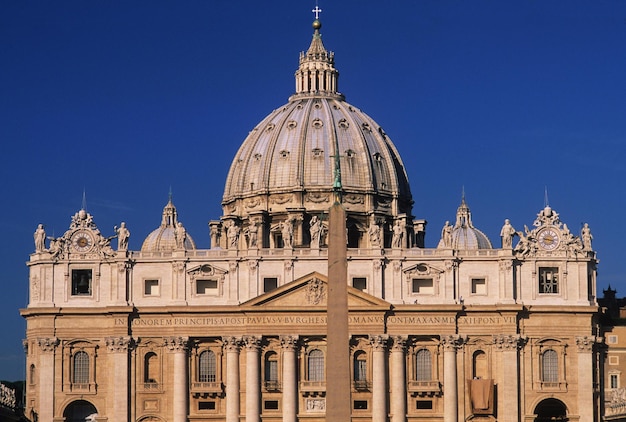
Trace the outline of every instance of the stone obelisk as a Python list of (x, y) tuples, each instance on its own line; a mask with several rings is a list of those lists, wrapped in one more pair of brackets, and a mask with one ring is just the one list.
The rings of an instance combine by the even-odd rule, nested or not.
[(329, 214), (328, 269), (327, 322), (327, 347), (326, 392), (326, 421), (331, 422), (350, 422), (351, 413), (349, 339), (347, 281), (347, 241), (346, 214), (341, 202), (341, 186), (339, 168), (339, 157), (335, 157), (336, 161), (335, 170), (335, 200)]

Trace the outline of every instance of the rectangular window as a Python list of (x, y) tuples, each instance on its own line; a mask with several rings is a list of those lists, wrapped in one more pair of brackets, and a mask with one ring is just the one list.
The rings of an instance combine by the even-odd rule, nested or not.
[(559, 294), (558, 282), (559, 274), (559, 269), (556, 267), (539, 267), (539, 293), (548, 294)]
[(71, 271), (72, 277), (72, 295), (87, 295), (87, 296), (92, 294), (92, 269), (77, 269)]
[(364, 291), (366, 290), (367, 286), (367, 279), (363, 277), (354, 277), (352, 280), (353, 287), (359, 290)]
[(416, 403), (416, 409), (421, 410), (432, 410), (433, 408), (433, 402), (430, 400), (417, 400)]
[(216, 409), (216, 405), (215, 401), (202, 401), (198, 402), (198, 409), (201, 410), (214, 410)]
[(367, 410), (368, 408), (368, 404), (367, 400), (355, 400), (353, 404), (355, 410)]
[(218, 288), (218, 284), (217, 280), (196, 280), (196, 294), (201, 295), (217, 295)]
[(412, 279), (412, 293), (417, 294), (434, 294), (434, 286), (432, 278), (422, 278), (418, 279)]
[(619, 365), (619, 356), (609, 356), (608, 362), (609, 360), (609, 365)]
[(471, 281), (471, 292), (472, 294), (481, 295), (486, 295), (487, 293), (486, 284), (486, 280), (483, 278), (473, 278)]
[(276, 400), (268, 400), (264, 401), (264, 409), (267, 410), (278, 410), (279, 408), (278, 401)]
[(617, 344), (618, 342), (618, 336), (616, 335), (609, 335), (608, 338), (608, 343), (611, 344)]
[(160, 295), (159, 284), (159, 280), (145, 280), (144, 283), (145, 283), (144, 288), (144, 295), (147, 296), (158, 296)]
[(274, 277), (268, 277), (263, 279), (263, 282), (264, 292), (268, 292), (274, 290), (278, 287), (278, 279)]
[(610, 374), (610, 388), (615, 389), (619, 388), (619, 379), (618, 374)]

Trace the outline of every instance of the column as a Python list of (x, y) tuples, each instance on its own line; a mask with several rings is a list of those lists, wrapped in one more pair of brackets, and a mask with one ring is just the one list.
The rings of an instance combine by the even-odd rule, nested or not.
[(576, 338), (576, 342), (578, 355), (578, 409), (580, 421), (594, 421), (594, 415), (596, 411), (594, 396), (594, 366), (593, 347), (596, 340), (596, 336), (581, 336)]
[(388, 336), (376, 335), (369, 337), (372, 348), (372, 364), (373, 369), (372, 374), (372, 422), (386, 422), (387, 418), (387, 406), (386, 395), (387, 397), (386, 381), (385, 354), (388, 341)]
[(458, 397), (457, 370), (456, 353), (460, 340), (458, 335), (441, 336), (441, 341), (444, 351), (444, 383), (443, 387), (444, 403), (444, 422), (458, 422)]
[(496, 349), (501, 352), (502, 372), (500, 379), (498, 381), (498, 387), (499, 407), (507, 410), (504, 412), (500, 412), (499, 419), (503, 422), (519, 422), (519, 391), (520, 393), (519, 382), (520, 372), (518, 350), (523, 341), (519, 335), (494, 335), (494, 342)]
[(184, 337), (171, 337), (164, 340), (165, 345), (173, 355), (174, 378), (173, 383), (173, 422), (187, 422), (188, 385), (187, 374), (187, 348), (188, 338)]
[(132, 341), (131, 337), (119, 336), (121, 337), (107, 337), (105, 341), (112, 365), (113, 372), (110, 378), (110, 391), (113, 391), (113, 410), (112, 419), (122, 421), (131, 419), (129, 417), (129, 372), (128, 367), (129, 361), (128, 352)]
[(261, 381), (260, 376), (260, 344), (261, 346), (260, 336), (245, 336), (243, 339), (246, 350), (246, 422), (259, 422), (261, 411), (260, 404), (261, 396), (260, 385)]
[(391, 422), (404, 422), (406, 419), (406, 372), (405, 368), (406, 362), (405, 356), (406, 338), (399, 336), (392, 337), (393, 342), (391, 348), (391, 374), (390, 378), (391, 396)]
[(37, 368), (39, 373), (38, 381), (39, 385), (39, 400), (37, 412), (39, 421), (52, 421), (54, 417), (55, 370), (54, 366), (55, 350), (59, 343), (57, 338), (51, 338), (41, 338), (37, 340), (39, 348), (39, 368)]
[(297, 412), (297, 359), (296, 355), (298, 336), (282, 336), (280, 339), (283, 351), (282, 367), (283, 369), (283, 401), (282, 405), (283, 409), (283, 422), (296, 422)]
[(240, 402), (240, 396), (239, 363), (240, 339), (235, 337), (223, 337), (223, 345), (226, 356), (226, 384), (225, 388), (226, 396), (226, 422), (239, 422)]

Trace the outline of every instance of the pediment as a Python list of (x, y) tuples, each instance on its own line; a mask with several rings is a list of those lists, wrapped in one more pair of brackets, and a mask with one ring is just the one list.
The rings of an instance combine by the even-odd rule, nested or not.
[[(327, 276), (316, 272), (309, 274), (262, 295), (245, 302), (240, 306), (249, 307), (293, 308), (302, 307), (314, 307), (325, 308), (327, 304), (328, 280)], [(352, 287), (348, 286), (348, 307), (357, 309), (365, 307), (369, 308), (378, 307), (385, 309), (391, 307), (390, 303), (370, 295)]]
[(194, 279), (206, 277), (211, 277), (219, 279), (223, 279), (227, 271), (218, 267), (208, 264), (201, 264), (188, 269), (187, 273), (192, 280)]

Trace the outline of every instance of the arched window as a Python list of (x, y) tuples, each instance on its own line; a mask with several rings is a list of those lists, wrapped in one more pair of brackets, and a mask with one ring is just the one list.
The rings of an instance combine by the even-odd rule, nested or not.
[(309, 353), (308, 358), (308, 381), (324, 381), (324, 355), (322, 351), (318, 349), (314, 349)]
[(432, 381), (432, 360), (430, 351), (426, 349), (421, 349), (416, 352), (415, 358), (415, 381)]
[(265, 373), (264, 375), (266, 388), (271, 389), (276, 389), (279, 387), (278, 383), (278, 379), (279, 375), (278, 372), (278, 354), (272, 351), (265, 354), (265, 367), (264, 365)]
[(199, 356), (198, 377), (198, 382), (216, 382), (216, 361), (215, 352), (208, 350), (202, 352)]
[(158, 356), (153, 352), (148, 352), (144, 358), (144, 383), (158, 383)]
[(89, 357), (87, 353), (83, 351), (79, 351), (74, 354), (73, 371), (73, 384), (89, 384)]
[(484, 379), (488, 378), (487, 373), (487, 356), (483, 350), (477, 350), (473, 355), (473, 378), (478, 379)]
[(35, 384), (35, 365), (33, 364), (31, 364), (29, 370), (29, 383), (31, 384)]
[(545, 382), (555, 383), (558, 382), (558, 356), (556, 350), (549, 349), (543, 352), (541, 361), (542, 365), (542, 381)]
[(366, 355), (364, 351), (359, 351), (354, 354), (354, 382), (363, 382), (367, 381), (367, 364)]

